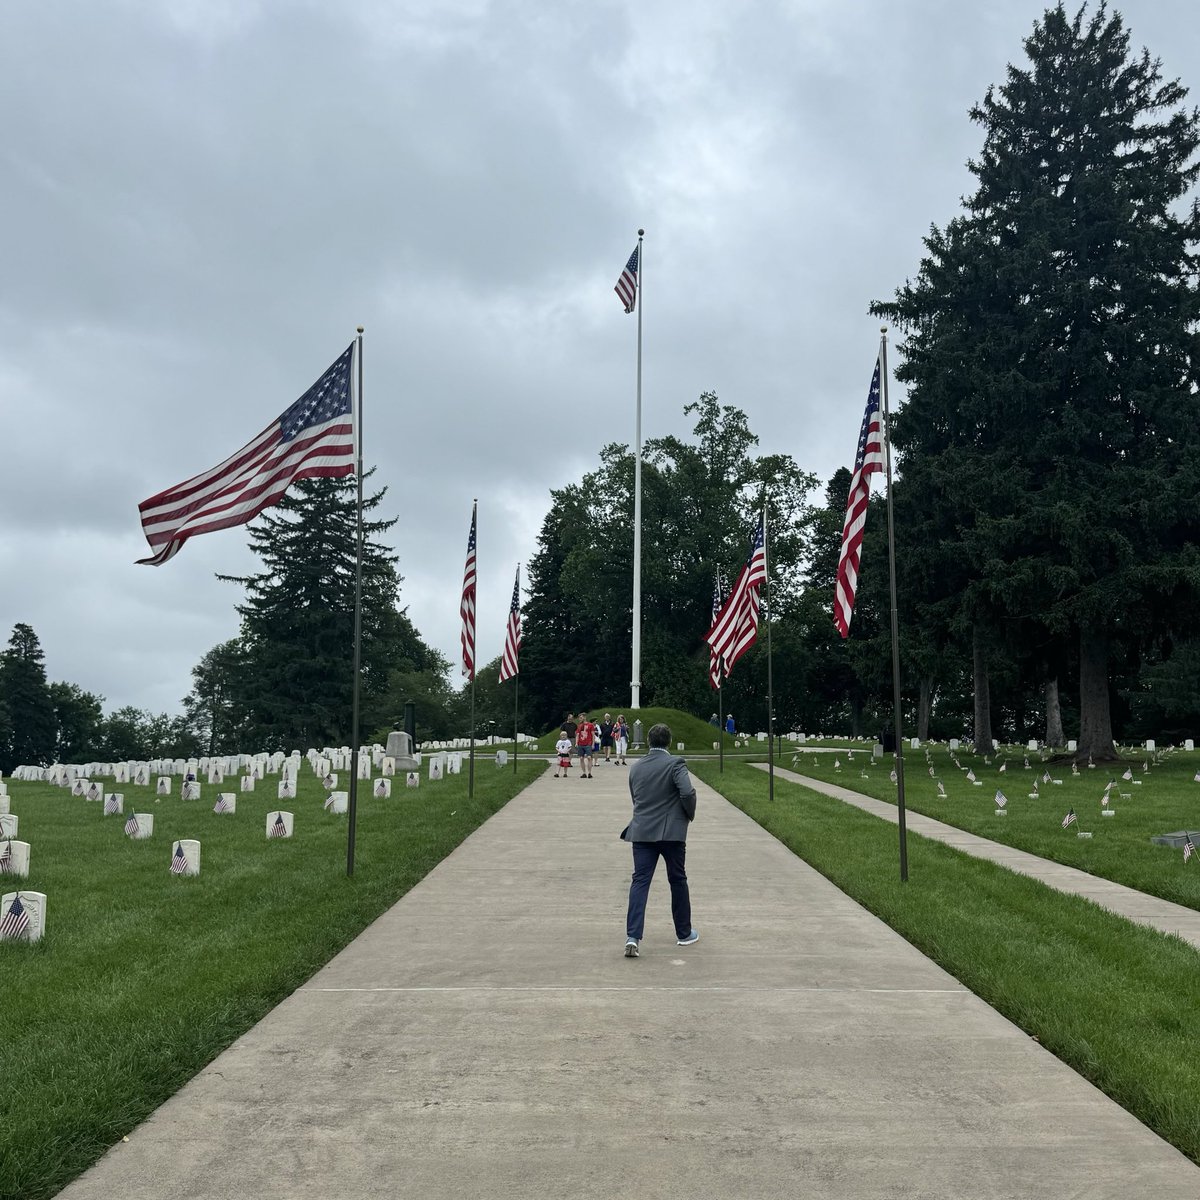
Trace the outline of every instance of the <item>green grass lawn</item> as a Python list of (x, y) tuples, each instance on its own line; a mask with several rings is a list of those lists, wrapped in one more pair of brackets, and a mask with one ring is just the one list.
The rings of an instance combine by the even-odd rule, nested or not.
[(775, 802), (768, 802), (765, 775), (745, 763), (729, 763), (722, 775), (711, 762), (689, 767), (830, 880), (1190, 1158), (1200, 1163), (1200, 1056), (1195, 1052), (1200, 1031), (1200, 954), (1181, 940), (1123, 920), (1078, 897), (1058, 893), (1035, 881), (916, 835), (909, 836), (910, 882), (899, 883), (896, 827), (817, 792), (777, 778)]
[[(985, 759), (968, 751), (958, 751), (959, 770), (947, 749), (934, 747), (905, 751), (905, 808), (979, 835), (1195, 909), (1200, 909), (1200, 853), (1185, 865), (1181, 850), (1151, 844), (1151, 836), (1183, 829), (1200, 830), (1200, 785), (1193, 778), (1200, 766), (1200, 752), (1161, 753), (1159, 762), (1140, 752), (1120, 763), (1080, 768), (1080, 775), (1072, 777), (1070, 761), (1044, 761), (1035, 753), (1028, 754), (1031, 769), (1024, 770), (1025, 751), (1018, 749)], [(895, 804), (897, 786), (890, 781), (890, 759), (872, 761), (869, 747), (837, 755), (812, 755), (787, 745), (778, 765)], [(1101, 795), (1110, 778), (1117, 782), (1110, 795), (1111, 817), (1102, 817)], [(997, 816), (994, 798), (998, 788), (1006, 794), (1005, 816)], [(1041, 780), (1046, 771), (1061, 784), (1039, 782), (1037, 799), (1031, 799), (1034, 779)], [(1061, 823), (1070, 808), (1078, 815), (1076, 823), (1064, 830)], [(1138, 783), (1120, 778), (1128, 766)], [(978, 787), (966, 778), (967, 769), (975, 772)], [(937, 797), (938, 781), (944, 785), (946, 798)], [(1076, 837), (1080, 830), (1094, 834), (1089, 840)]]
[[(152, 789), (104, 782), (108, 790), (124, 792), (126, 811), (154, 812), (154, 838), (135, 842), (123, 835), (124, 816), (102, 817), (101, 808), (54, 786), (8, 781), (12, 811), (20, 816), (20, 838), (32, 844), (29, 880), (3, 879), (3, 890), (29, 889), (47, 894), (47, 936), (34, 946), (0, 943), (0, 1196), (7, 1200), (48, 1198), (103, 1153), (398, 899), (504, 803), (546, 769), (544, 760), (523, 759), (517, 774), (477, 755), (474, 799), (467, 800), (467, 771), (432, 784), (424, 771), (416, 791), (395, 780), (391, 800), (373, 799), (369, 784), (359, 784), (355, 874), (346, 877), (346, 817), (323, 812), (324, 790), (304, 763), (297, 800), (276, 801), (277, 777), (268, 775), (252, 793), (238, 794), (236, 815), (212, 814), (217, 791), (237, 791), (237, 781), (202, 786), (202, 800), (185, 802), (176, 794), (157, 803)], [(197, 838), (202, 844), (201, 875), (193, 879), (169, 875), (173, 838)], [(267, 841), (265, 815), (278, 807), (295, 813), (294, 838)]]

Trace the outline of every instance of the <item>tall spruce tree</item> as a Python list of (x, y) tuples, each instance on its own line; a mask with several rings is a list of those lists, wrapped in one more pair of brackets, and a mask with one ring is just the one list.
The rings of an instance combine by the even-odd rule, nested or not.
[[(248, 714), (246, 735), (269, 747), (288, 749), (351, 742), (352, 664), (356, 547), (356, 482), (352, 478), (301, 480), (250, 526), (251, 547), (263, 563), (263, 571), (242, 577), (217, 576), (245, 587), (246, 601), (237, 607), (242, 622), (237, 672), (229, 681), (239, 692), (222, 700), (227, 709)], [(378, 539), (396, 524), (396, 519), (372, 519), (387, 489), (364, 496), (364, 543), (362, 569), (361, 731), (394, 724), (400, 714), (382, 712), (391, 672), (436, 666), (436, 660), (398, 604), (400, 584), (396, 555)], [(228, 658), (233, 650), (227, 645), (218, 649)]]
[(939, 456), (964, 518), (958, 533), (971, 566), (972, 586), (963, 593), (979, 621), (976, 643), (981, 650), (995, 642), (995, 625), (1008, 617), (1037, 620), (1056, 638), (1078, 646), (1080, 686), (1079, 756), (1111, 757), (1113, 748), (1109, 687), (1109, 649), (1145, 644), (1194, 617), (1200, 586), (1200, 559), (1190, 537), (1200, 515), (1200, 445), (1192, 412), (1197, 383), (1197, 247), (1200, 213), (1184, 202), (1197, 173), (1200, 118), (1181, 106), (1187, 92), (1176, 82), (1165, 82), (1150, 54), (1131, 55), (1123, 20), (1103, 7), (1070, 17), (1061, 4), (1047, 11), (1025, 43), (1027, 66), (1010, 66), (1004, 86), (990, 89), (970, 116), (986, 130), (983, 152), (970, 166), (979, 184), (960, 219), (931, 234), (918, 278), (876, 311), (897, 319), (907, 334), (905, 371), (911, 383), (906, 454)]
[(0, 656), (0, 699), (6, 711), (6, 720), (0, 722), (3, 738), (0, 748), (0, 768), (7, 774), (17, 765), (43, 765), (53, 761), (55, 750), (55, 730), (54, 707), (44, 667), (44, 655), (37, 635), (29, 624), (19, 623), (14, 626), (7, 649)]

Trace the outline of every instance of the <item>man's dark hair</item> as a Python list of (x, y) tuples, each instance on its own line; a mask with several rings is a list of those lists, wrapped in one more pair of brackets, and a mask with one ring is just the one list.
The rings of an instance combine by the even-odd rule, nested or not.
[(659, 722), (650, 728), (647, 735), (648, 743), (651, 748), (667, 748), (671, 739), (671, 731), (669, 726)]

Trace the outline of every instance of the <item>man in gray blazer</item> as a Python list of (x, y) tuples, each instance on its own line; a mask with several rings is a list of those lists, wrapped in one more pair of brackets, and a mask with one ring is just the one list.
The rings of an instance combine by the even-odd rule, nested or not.
[(648, 753), (630, 769), (629, 784), (633, 805), (633, 819), (620, 836), (631, 843), (634, 867), (628, 903), (625, 957), (638, 958), (650, 885), (660, 856), (664, 859), (671, 892), (671, 904), (678, 945), (692, 945), (698, 940), (699, 933), (691, 924), (691, 904), (685, 868), (686, 831), (696, 812), (696, 794), (683, 759), (666, 751), (672, 737), (669, 726), (657, 723), (648, 730)]

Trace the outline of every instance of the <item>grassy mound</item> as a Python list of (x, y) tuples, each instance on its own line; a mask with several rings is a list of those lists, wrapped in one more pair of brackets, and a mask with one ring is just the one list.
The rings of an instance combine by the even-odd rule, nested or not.
[[(669, 708), (651, 707), (634, 710), (619, 704), (609, 704), (588, 709), (588, 715), (598, 721), (607, 711), (614, 718), (623, 714), (632, 731), (635, 720), (641, 720), (644, 732), (656, 723), (666, 723), (672, 730), (671, 750), (675, 752), (678, 742), (684, 742), (684, 755), (713, 753), (713, 743), (718, 737), (718, 731), (709, 724), (707, 717), (699, 717)], [(559, 735), (561, 726), (555, 726), (539, 737), (537, 745), (540, 752), (552, 752)], [(733, 739), (726, 737), (725, 752), (733, 750)]]

